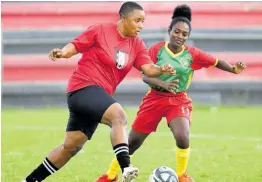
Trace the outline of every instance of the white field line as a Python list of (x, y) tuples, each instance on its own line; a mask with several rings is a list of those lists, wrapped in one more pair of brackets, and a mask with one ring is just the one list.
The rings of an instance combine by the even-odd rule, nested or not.
[[(235, 140), (240, 141), (238, 140), (245, 141), (262, 142), (262, 137), (258, 137), (240, 136), (226, 135), (220, 134), (222, 135), (214, 134), (194, 133), (190, 133), (190, 138), (197, 139), (205, 139), (210, 140), (208, 139), (215, 140), (225, 140), (230, 141)], [(44, 131), (46, 130), (61, 131), (61, 132), (65, 131), (66, 126), (61, 126), (63, 127), (56, 125), (49, 125), (45, 126), (41, 125), (18, 125), (14, 127), (10, 126), (6, 126), (2, 125), (2, 132), (7, 131), (19, 130), (24, 131), (31, 131), (40, 130)], [(152, 137), (156, 136), (157, 137), (173, 137), (172, 133), (169, 131), (159, 131), (152, 133)], [(109, 134), (109, 128), (103, 127), (96, 130), (101, 134)], [(107, 130), (108, 132), (101, 132), (99, 131), (104, 131)]]

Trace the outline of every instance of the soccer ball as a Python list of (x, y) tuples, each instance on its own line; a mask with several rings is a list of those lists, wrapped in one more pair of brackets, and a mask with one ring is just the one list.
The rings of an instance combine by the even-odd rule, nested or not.
[(154, 169), (149, 178), (149, 182), (178, 182), (178, 177), (176, 173), (173, 169), (170, 168), (165, 166), (160, 166), (162, 167), (159, 167), (155, 169)]

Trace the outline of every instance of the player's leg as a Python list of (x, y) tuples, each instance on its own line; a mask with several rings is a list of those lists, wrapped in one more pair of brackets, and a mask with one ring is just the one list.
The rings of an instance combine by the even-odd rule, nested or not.
[(126, 175), (123, 175), (125, 181), (130, 179), (135, 178), (138, 172), (138, 169), (130, 166), (130, 159), (129, 155), (128, 142), (126, 128), (126, 123), (127, 119), (124, 111), (120, 104), (116, 103), (116, 102), (105, 90), (98, 86), (89, 86), (89, 87), (82, 89), (78, 91), (83, 96), (71, 95), (76, 98), (73, 100), (78, 100), (76, 105), (74, 101), (71, 105), (71, 109), (81, 111), (81, 114), (87, 114), (91, 121), (96, 121), (105, 124), (109, 125), (111, 128), (111, 142), (116, 155), (121, 167), (123, 171)]
[[(132, 129), (131, 129), (128, 140), (129, 142), (129, 154), (132, 155), (133, 155), (136, 150), (140, 147), (146, 138), (149, 134), (137, 132)], [(100, 178), (96, 181), (99, 182), (106, 182), (117, 181), (118, 177), (117, 176), (121, 169), (117, 159), (116, 156), (111, 162), (108, 170), (106, 174), (100, 176)]]
[(172, 120), (169, 124), (169, 126), (175, 138), (176, 142), (176, 147), (177, 145), (176, 152), (176, 159), (177, 163), (176, 167), (178, 175), (180, 176), (185, 173), (187, 167), (189, 156), (190, 149), (189, 144), (189, 120), (186, 118), (182, 117), (178, 117), (173, 119)]
[[(140, 148), (143, 143), (150, 133), (144, 133), (136, 131), (133, 129), (131, 129), (129, 135), (128, 142), (129, 140), (129, 151), (130, 155), (133, 155), (136, 151), (136, 150)], [(158, 123), (160, 122), (158, 121), (157, 121)]]
[(70, 159), (72, 157), (82, 148), (84, 144), (87, 140), (88, 139), (86, 135), (79, 131), (76, 131), (72, 132), (67, 132), (65, 138), (64, 142), (60, 145), (53, 149), (40, 165), (29, 175), (26, 177), (25, 181), (28, 182), (34, 182), (38, 181), (38, 182), (42, 181), (47, 177), (53, 174), (66, 164)]
[(34, 182), (38, 181), (39, 182), (43, 180), (47, 177), (53, 174), (62, 167), (75, 155), (79, 152), (87, 140), (90, 140), (98, 125), (98, 122), (90, 121), (90, 117), (84, 113), (89, 113), (86, 109), (89, 105), (83, 106), (87, 103), (88, 99), (86, 96), (86, 91), (88, 94), (88, 89), (86, 90), (83, 89), (82, 91), (78, 91), (68, 94), (68, 102), (70, 113), (69, 121), (68, 122), (66, 135), (63, 143), (50, 152), (43, 162), (43, 163), (38, 166), (25, 180), (27, 182)]
[(179, 177), (179, 181), (182, 182), (190, 182), (194, 180), (188, 176), (187, 177), (186, 171), (189, 159), (190, 149), (189, 137), (190, 125), (190, 119), (191, 109), (192, 109), (190, 105), (187, 106), (177, 106), (175, 107), (168, 113), (167, 118), (169, 124), (168, 124), (173, 134), (176, 141), (176, 170)]
[[(129, 152), (131, 156), (142, 144), (148, 135), (152, 132), (156, 130), (157, 126), (163, 115), (163, 111), (157, 104), (159, 101), (159, 99), (156, 99), (150, 96), (144, 98), (139, 110), (136, 118), (132, 125), (132, 128), (129, 134), (128, 140), (129, 142)], [(115, 181), (116, 178), (120, 168), (118, 162), (115, 157), (115, 159), (113, 159), (108, 170), (106, 174), (102, 175), (97, 181), (98, 182), (108, 182)]]
[(122, 176), (123, 180), (127, 181), (135, 178), (138, 174), (138, 169), (131, 166), (128, 144), (128, 139), (126, 129), (127, 117), (123, 109), (120, 104), (116, 103), (110, 106), (106, 111), (103, 116), (102, 123), (103, 123), (110, 126), (111, 128), (111, 141), (117, 160), (120, 165), (123, 174)]

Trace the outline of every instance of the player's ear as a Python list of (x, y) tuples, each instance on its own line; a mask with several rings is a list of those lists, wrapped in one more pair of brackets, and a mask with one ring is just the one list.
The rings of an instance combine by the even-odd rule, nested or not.
[(171, 31), (170, 27), (169, 29), (168, 27), (168, 33), (170, 36)]
[(122, 21), (125, 22), (127, 18), (125, 15), (122, 15)]

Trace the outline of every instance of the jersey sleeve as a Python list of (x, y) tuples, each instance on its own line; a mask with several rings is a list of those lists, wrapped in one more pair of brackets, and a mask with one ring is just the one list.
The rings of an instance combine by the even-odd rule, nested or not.
[(152, 61), (156, 64), (158, 60), (158, 54), (160, 50), (165, 44), (165, 42), (160, 42), (156, 44), (151, 46), (149, 49), (149, 55)]
[(137, 47), (138, 45), (137, 51), (137, 55), (135, 60), (134, 67), (140, 71), (141, 71), (141, 66), (145, 64), (148, 64), (153, 63), (149, 55), (148, 49), (147, 49), (145, 44), (143, 40), (139, 39), (138, 42), (139, 40)]
[(212, 66), (216, 66), (218, 62), (218, 59), (207, 53), (206, 53), (203, 51), (199, 49), (194, 47), (194, 48), (190, 49), (192, 50), (190, 51), (193, 58), (193, 62), (191, 66), (193, 70), (194, 69), (195, 70), (203, 68), (207, 68)]
[(101, 25), (95, 25), (91, 26), (85, 31), (77, 37), (70, 43), (72, 43), (74, 44), (76, 48), (79, 53), (83, 53), (85, 52), (91, 47), (95, 44), (98, 35), (101, 30)]
[(152, 61), (155, 63), (157, 62), (157, 55), (159, 50), (157, 49), (156, 45), (154, 45), (150, 47), (149, 50), (149, 55)]

